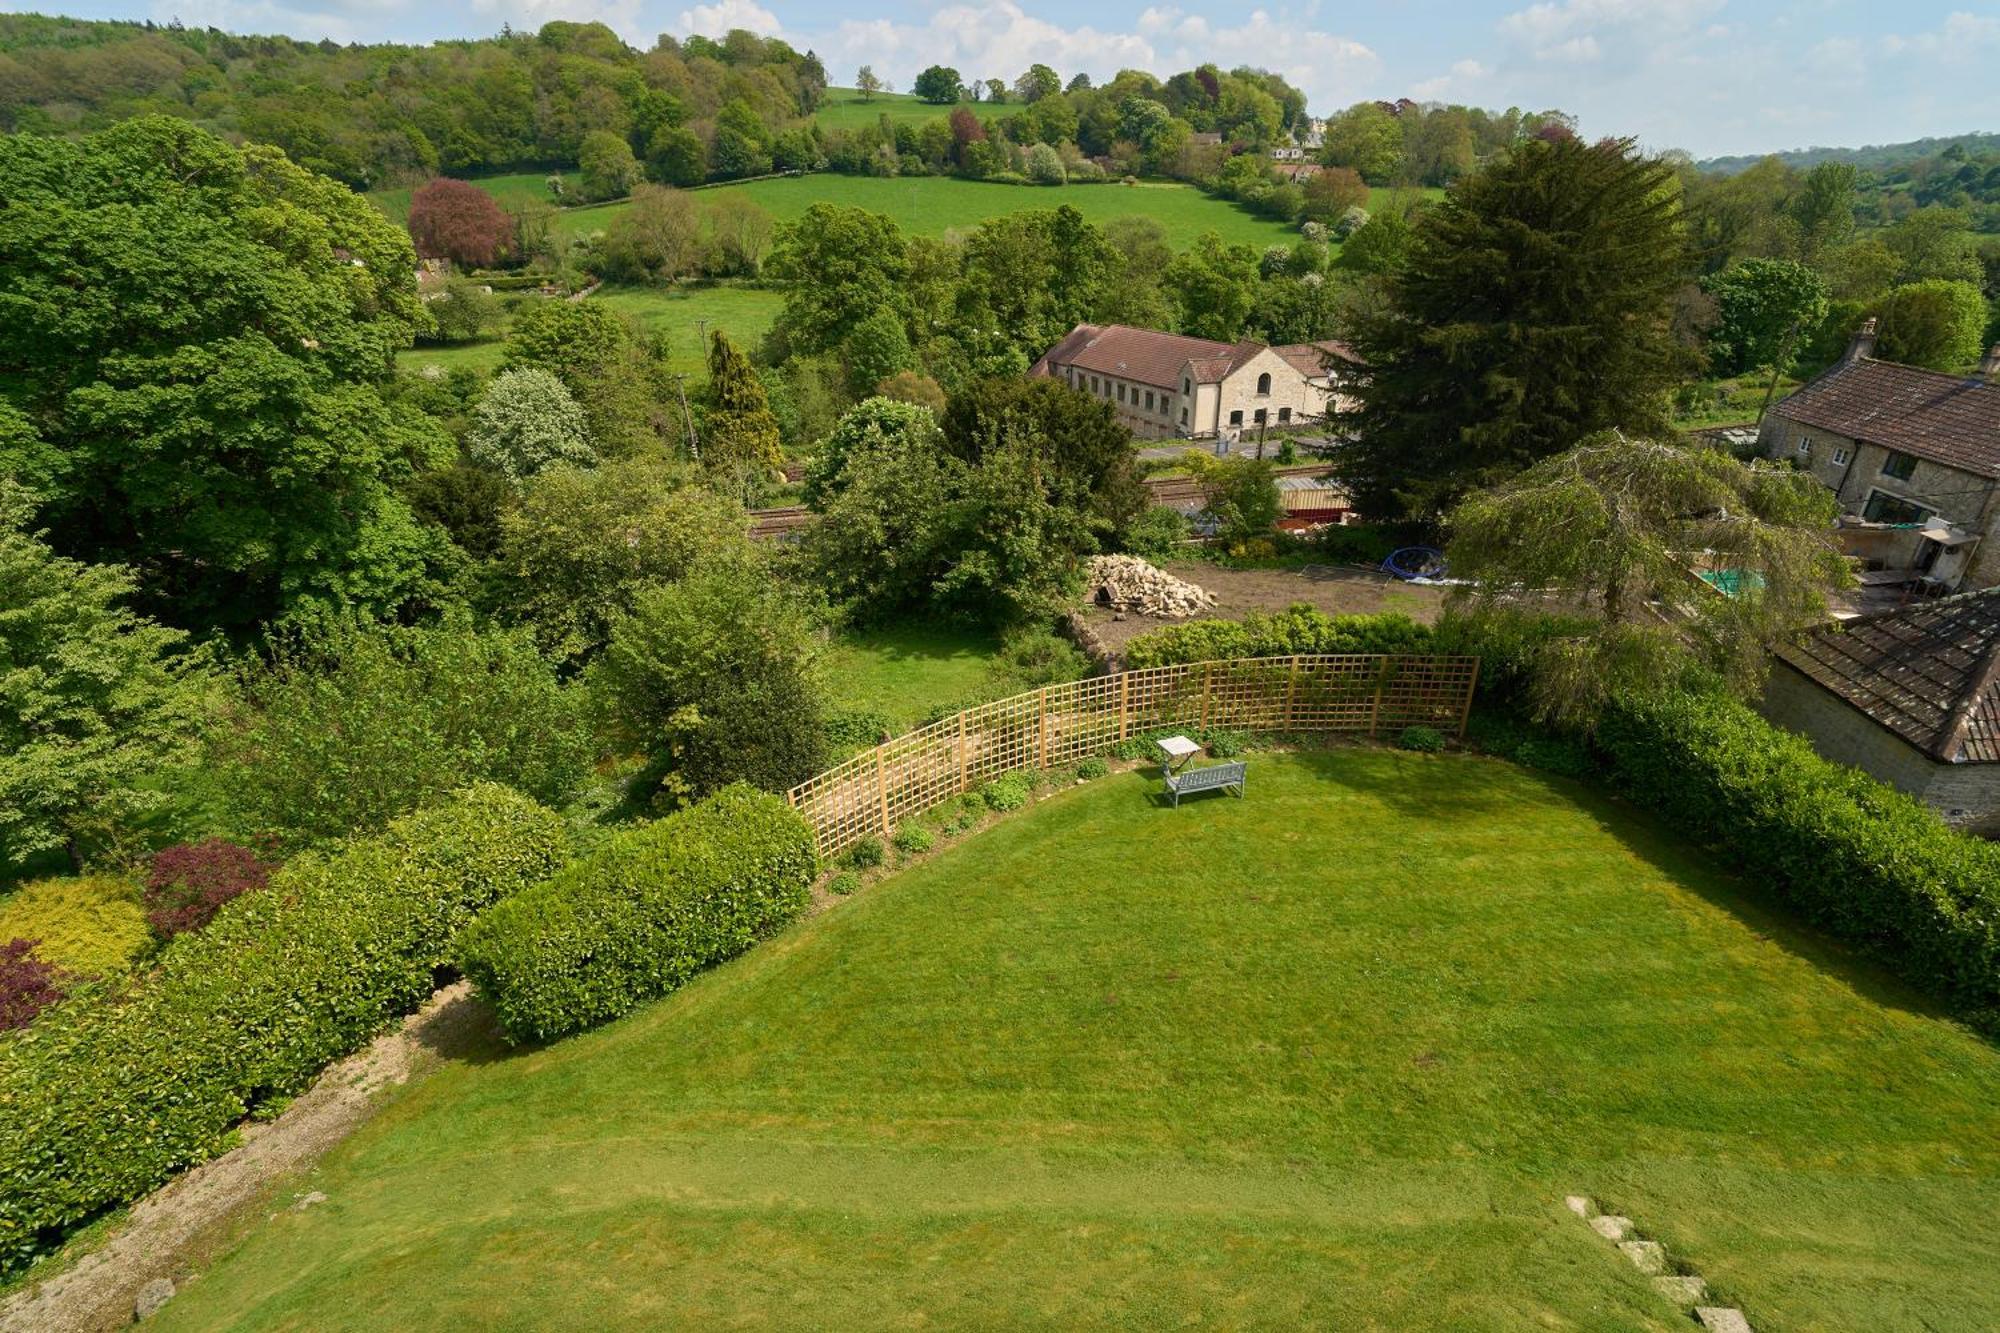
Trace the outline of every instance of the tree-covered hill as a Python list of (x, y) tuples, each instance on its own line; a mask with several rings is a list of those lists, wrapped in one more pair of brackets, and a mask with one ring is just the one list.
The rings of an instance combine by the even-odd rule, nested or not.
[(1781, 151), (1770, 154), (1725, 156), (1702, 160), (1696, 164), (1703, 171), (1730, 174), (1743, 171), (1771, 155), (1790, 167), (1806, 169), (1825, 161), (1843, 162), (1869, 169), (1889, 168), (1941, 154), (1956, 146), (1968, 154), (1989, 154), (2000, 152), (2000, 132), (1973, 132), (1949, 137), (1928, 137), (1906, 142), (1849, 148), (1819, 146)]

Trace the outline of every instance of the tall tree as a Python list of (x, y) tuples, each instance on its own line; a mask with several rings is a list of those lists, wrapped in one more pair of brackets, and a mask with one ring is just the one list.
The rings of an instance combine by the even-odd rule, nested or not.
[(0, 144), (0, 383), (59, 470), (46, 480), (42, 517), (55, 547), (69, 555), (132, 566), (147, 610), (190, 629), (248, 631), (275, 617), (349, 608), (385, 613), (434, 590), (429, 567), (439, 538), (413, 520), (398, 491), (413, 470), (451, 462), (450, 438), (412, 405), (384, 399), (391, 357), (421, 323), (409, 238), (345, 186), (302, 170), (268, 147), (236, 148), (180, 120), (147, 116), (77, 140), (16, 134)]
[(1673, 172), (1622, 142), (1528, 141), (1417, 215), (1409, 257), (1387, 280), (1387, 301), (1353, 316), (1350, 340), (1368, 368), (1353, 387), (1359, 403), (1354, 439), (1336, 462), (1361, 511), (1377, 517), (1433, 520), (1467, 490), (1492, 484), (1601, 430), (1621, 427), (1638, 432), (1665, 429), (1668, 392), (1691, 366), (1692, 356), (1672, 335), (1672, 305), (1690, 270)]
[(489, 383), (475, 408), (465, 443), (469, 456), (517, 484), (553, 465), (590, 466), (598, 459), (589, 442), (584, 414), (562, 382), (547, 371), (533, 367), (522, 367), (502, 372)]
[(1787, 370), (1797, 352), (1828, 311), (1828, 293), (1824, 280), (1808, 266), (1793, 260), (1750, 259), (1703, 280), (1702, 287), (1716, 302), (1717, 322), (1710, 336), (1713, 371), (1724, 374), (1736, 374), (1759, 367)]
[(1130, 432), (1117, 421), (1113, 407), (1052, 378), (1011, 378), (980, 380), (951, 397), (941, 423), (947, 451), (969, 464), (979, 466), (991, 455), (1032, 459), (1034, 475), (1052, 504), (1077, 509), (1090, 518), (1101, 536), (1120, 534), (1146, 503), (1133, 463)]
[(922, 100), (935, 104), (948, 104), (961, 100), (964, 94), (963, 81), (958, 71), (950, 67), (932, 65), (921, 71), (912, 84), (911, 91)]
[(884, 89), (884, 84), (881, 78), (877, 76), (870, 65), (863, 64), (856, 75), (856, 88), (861, 94), (861, 101), (872, 102), (876, 94)]
[(852, 207), (815, 202), (797, 221), (780, 227), (769, 263), (772, 273), (791, 280), (776, 326), (794, 353), (817, 353), (838, 346), (851, 328), (882, 307), (903, 311), (907, 304), (902, 285), (909, 272), (908, 253), (900, 231), (890, 218)]
[(723, 330), (713, 332), (709, 357), (709, 402), (702, 445), (702, 463), (710, 472), (731, 475), (747, 470), (773, 471), (783, 465), (779, 431), (765, 391), (748, 359), (730, 342)]
[[(1846, 566), (1833, 539), (1834, 496), (1807, 473), (1763, 462), (1741, 463), (1718, 449), (1672, 445), (1607, 431), (1463, 501), (1450, 516), (1450, 558), (1453, 576), (1470, 581), (1454, 594), (1458, 606), (1491, 623), (1513, 626), (1528, 644), (1531, 691), (1543, 716), (1586, 728), (1608, 696), (1670, 684), (1691, 667), (1714, 671), (1745, 694), (1761, 682), (1771, 640), (1824, 620), (1826, 592), (1847, 582)], [(1718, 590), (1693, 578), (1688, 563), (1696, 554), (1731, 580)], [(1522, 588), (1538, 590), (1534, 603), (1523, 606)]]
[(508, 253), (514, 240), (515, 223), (492, 196), (470, 183), (439, 177), (417, 188), (412, 195), (407, 225), (418, 254), (427, 258), (444, 258), (462, 266), (486, 268)]
[(164, 768), (193, 758), (191, 744), (202, 715), (200, 689), (184, 637), (125, 608), (135, 584), (125, 569), (59, 558), (30, 528), (31, 497), (12, 483), (0, 478), (0, 867), (15, 868), (40, 853), (66, 848), (81, 869), (84, 854), (123, 831), (124, 821), (166, 803), (157, 780)]

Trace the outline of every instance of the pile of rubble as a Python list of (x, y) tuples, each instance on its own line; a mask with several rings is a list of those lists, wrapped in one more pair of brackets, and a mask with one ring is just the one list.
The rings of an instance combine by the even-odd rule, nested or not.
[(1091, 558), (1088, 574), (1088, 592), (1095, 604), (1116, 610), (1172, 619), (1191, 618), (1213, 609), (1215, 598), (1201, 587), (1165, 573), (1139, 557), (1127, 555), (1104, 555)]

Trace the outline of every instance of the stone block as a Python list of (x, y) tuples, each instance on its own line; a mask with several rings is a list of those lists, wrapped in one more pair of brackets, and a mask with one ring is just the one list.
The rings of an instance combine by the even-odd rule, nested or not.
[(1590, 1200), (1585, 1196), (1572, 1195), (1565, 1198), (1565, 1206), (1578, 1217), (1588, 1219), (1592, 1210)]
[(1649, 1275), (1664, 1275), (1667, 1270), (1667, 1261), (1664, 1249), (1658, 1242), (1643, 1240), (1630, 1240), (1619, 1243), (1619, 1248), (1640, 1272)]
[(1602, 1215), (1589, 1220), (1589, 1224), (1600, 1236), (1613, 1241), (1620, 1241), (1626, 1238), (1632, 1229), (1632, 1221), (1628, 1218), (1616, 1215)]
[(1695, 1307), (1706, 1295), (1706, 1281), (1697, 1275), (1662, 1275), (1653, 1277), (1653, 1284), (1663, 1297), (1682, 1308)]
[(1752, 1333), (1751, 1326), (1740, 1310), (1732, 1307), (1696, 1307), (1695, 1314), (1697, 1321), (1710, 1333)]

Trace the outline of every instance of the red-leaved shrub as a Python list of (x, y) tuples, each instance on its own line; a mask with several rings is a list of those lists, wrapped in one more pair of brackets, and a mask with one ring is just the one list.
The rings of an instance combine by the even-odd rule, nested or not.
[(31, 955), (35, 941), (17, 938), (0, 945), (0, 1032), (26, 1026), (41, 1010), (63, 998), (65, 990), (60, 969)]
[(216, 837), (195, 843), (165, 848), (154, 857), (145, 893), (148, 920), (162, 940), (205, 926), (223, 904), (246, 892), (263, 888), (273, 868), (250, 849)]

